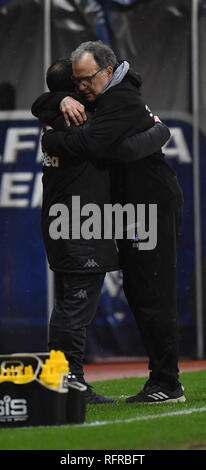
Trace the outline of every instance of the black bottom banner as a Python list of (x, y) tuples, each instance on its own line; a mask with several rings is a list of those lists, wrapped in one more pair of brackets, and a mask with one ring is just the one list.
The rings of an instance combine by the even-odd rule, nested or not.
[(101, 465), (113, 466), (120, 465), (134, 465), (137, 467), (166, 464), (179, 464), (184, 462), (184, 464), (193, 464), (197, 465), (204, 454), (202, 450), (117, 450), (87, 450), (83, 451), (71, 450), (50, 450), (12, 451), (2, 450), (0, 453), (0, 457), (1, 463), (10, 464), (21, 465), (21, 467), (28, 466), (29, 462), (32, 464), (46, 465), (50, 464), (54, 467), (72, 465), (78, 465), (87, 468), (97, 469), (101, 467)]

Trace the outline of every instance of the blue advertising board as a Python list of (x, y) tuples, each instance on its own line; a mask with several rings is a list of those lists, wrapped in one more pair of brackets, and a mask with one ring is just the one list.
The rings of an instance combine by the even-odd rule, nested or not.
[(46, 259), (41, 236), (40, 217), (41, 209), (41, 154), (39, 144), (39, 136), (40, 130), (36, 121), (28, 119), (26, 112), (24, 118), (15, 118), (19, 113), (12, 113), (12, 119), (0, 120), (1, 187), (0, 192), (0, 214), (1, 237), (0, 260), (1, 269), (0, 322), (0, 353), (7, 353), (25, 351), (45, 350), (46, 346), (47, 312), (47, 287), (46, 282), (47, 276)]

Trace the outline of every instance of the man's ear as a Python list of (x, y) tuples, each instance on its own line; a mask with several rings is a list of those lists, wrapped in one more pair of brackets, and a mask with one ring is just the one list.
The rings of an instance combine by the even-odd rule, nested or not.
[(111, 79), (113, 75), (113, 67), (112, 66), (108, 66), (107, 69), (107, 75), (109, 79)]

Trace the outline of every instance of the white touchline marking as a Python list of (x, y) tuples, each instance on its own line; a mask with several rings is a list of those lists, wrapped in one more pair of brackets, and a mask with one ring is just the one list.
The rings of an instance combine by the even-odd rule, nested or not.
[[(206, 407), (203, 407), (199, 408), (193, 408), (165, 413), (141, 416), (137, 416), (133, 418), (123, 419), (111, 421), (107, 421), (95, 422), (81, 424), (80, 426), (87, 427), (98, 426), (126, 423), (156, 419), (181, 415), (189, 415), (195, 413), (199, 413), (206, 412)], [(73, 425), (75, 426), (79, 426), (80, 425)]]

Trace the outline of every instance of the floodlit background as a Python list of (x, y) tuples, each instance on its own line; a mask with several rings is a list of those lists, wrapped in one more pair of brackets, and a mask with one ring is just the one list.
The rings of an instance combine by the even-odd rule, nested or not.
[[(204, 359), (206, 352), (206, 311), (205, 285), (206, 271), (206, 190), (205, 186), (206, 160), (206, 0), (21, 0), (0, 0), (0, 7), (0, 179), (0, 258), (1, 280), (0, 311), (0, 353), (47, 351), (47, 326), (53, 300), (53, 275), (48, 269), (40, 229), (41, 195), (41, 151), (39, 143), (39, 125), (30, 112), (31, 105), (38, 95), (47, 90), (45, 83), (45, 73), (48, 67), (56, 58), (69, 55), (73, 49), (83, 41), (100, 39), (113, 48), (120, 59), (127, 59), (133, 68), (142, 75), (144, 101), (170, 128), (173, 136), (165, 151), (166, 158), (176, 171), (184, 193), (185, 205), (180, 245), (178, 271), (178, 300), (181, 336), (181, 357)], [(88, 332), (87, 360), (141, 356), (145, 354), (133, 317), (127, 305), (122, 288), (121, 272), (107, 274), (96, 316)]]

